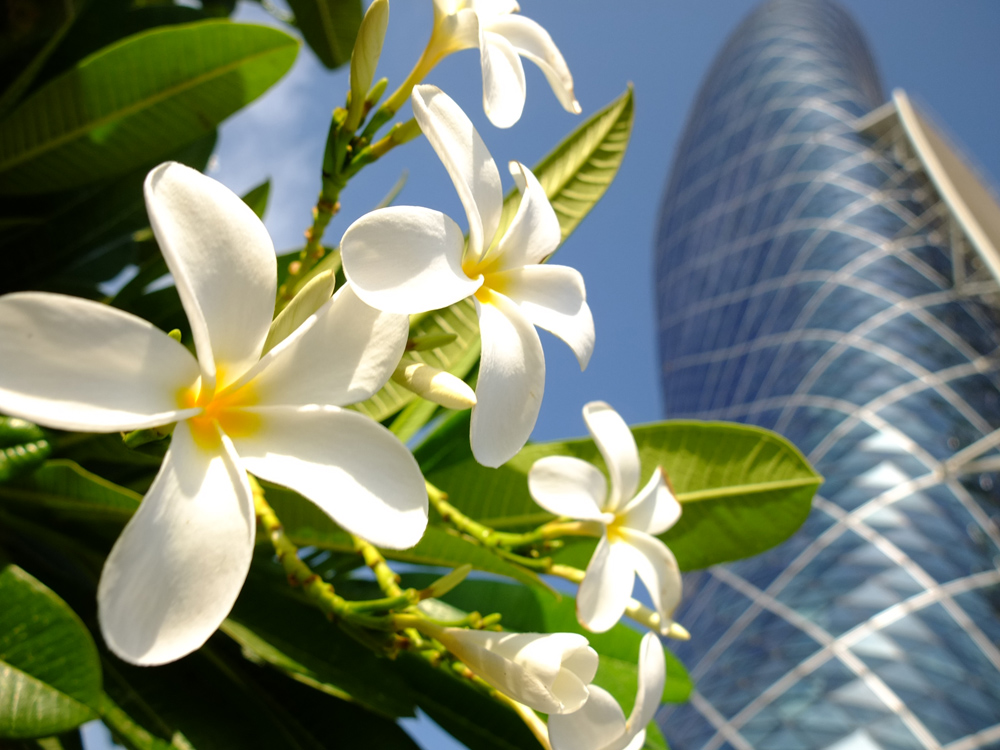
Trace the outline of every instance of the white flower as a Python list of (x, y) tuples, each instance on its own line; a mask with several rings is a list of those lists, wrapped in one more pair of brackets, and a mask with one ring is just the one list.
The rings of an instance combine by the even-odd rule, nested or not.
[(603, 533), (578, 590), (577, 612), (580, 622), (591, 631), (603, 632), (611, 628), (622, 616), (630, 600), (636, 573), (646, 586), (664, 629), (669, 628), (672, 614), (681, 597), (681, 580), (676, 559), (664, 543), (655, 536), (669, 529), (680, 517), (681, 507), (671, 491), (662, 470), (657, 469), (645, 487), (635, 495), (639, 482), (640, 463), (636, 443), (626, 422), (604, 402), (590, 402), (582, 409), (586, 424), (606, 463), (611, 481), (610, 495), (603, 474), (594, 466), (576, 458), (553, 456), (540, 459), (531, 468), (528, 479), (530, 493), (539, 505), (555, 514), (600, 524)]
[(507, 633), (451, 628), (428, 628), (425, 624), (422, 628), (439, 641), (474, 673), (490, 685), (520, 703), (544, 713), (559, 714), (578, 710), (588, 699), (590, 684), (597, 670), (598, 656), (584, 636), (572, 633)]
[(467, 249), (461, 228), (444, 213), (420, 207), (390, 207), (365, 214), (346, 231), (341, 244), (345, 275), (365, 303), (388, 312), (412, 314), (443, 308), (474, 294), (480, 327), (482, 352), (471, 431), (472, 450), (477, 460), (487, 466), (498, 467), (522, 448), (536, 422), (544, 388), (544, 357), (535, 324), (550, 331), (570, 346), (585, 369), (595, 343), (593, 322), (580, 272), (564, 266), (541, 264), (561, 242), (559, 222), (541, 186), (527, 167), (512, 161), (510, 169), (522, 193), (519, 210), (505, 233), (498, 237), (502, 210), (502, 197), (499, 170), (468, 118), (455, 102), (434, 86), (421, 86), (413, 89), (413, 109), (419, 124), (449, 172), (470, 221)]
[(217, 182), (177, 163), (166, 163), (151, 171), (145, 182), (145, 196), (151, 224), (175, 282), (193, 332), (197, 361), (182, 345), (142, 319), (98, 303), (55, 294), (15, 293), (0, 299), (0, 410), (58, 429), (109, 432), (148, 428), (176, 422), (169, 450), (150, 489), (109, 554), (98, 588), (99, 619), (107, 645), (125, 661), (147, 665), (170, 662), (200, 647), (228, 614), (248, 573), (255, 536), (255, 513), (246, 471), (304, 494), (345, 528), (383, 546), (404, 548), (418, 541), (426, 525), (428, 503), (420, 471), (410, 452), (384, 428), (358, 413), (337, 407), (367, 398), (383, 385), (402, 355), (408, 328), (407, 318), (373, 311), (347, 286), (262, 359), (260, 355), (271, 321), (276, 289), (276, 258), (264, 225), (237, 196)]
[(516, 14), (520, 6), (511, 0), (434, 0), (434, 25), (428, 46), (409, 79), (416, 83), (444, 57), (459, 50), (479, 48), (481, 58), (484, 110), (494, 126), (503, 128), (510, 127), (520, 119), (526, 98), (525, 76), (520, 56), (530, 60), (542, 70), (559, 101), (568, 112), (580, 114), (581, 108), (575, 97), (572, 77), (563, 57), (548, 33), (538, 23)]
[(578, 712), (550, 716), (547, 724), (552, 750), (639, 750), (645, 744), (646, 728), (653, 719), (659, 706), (666, 679), (666, 666), (662, 647), (655, 634), (647, 633), (641, 641), (637, 696), (632, 712), (627, 721), (621, 708), (615, 699), (600, 687), (591, 686), (589, 699)]

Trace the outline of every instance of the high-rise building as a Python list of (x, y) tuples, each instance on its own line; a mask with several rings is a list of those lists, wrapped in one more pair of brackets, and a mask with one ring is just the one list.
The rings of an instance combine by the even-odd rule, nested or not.
[(694, 637), (676, 649), (697, 682), (692, 701), (661, 714), (672, 750), (892, 750), (1000, 748), (1000, 489), (996, 472), (1000, 467), (1000, 207), (935, 125), (898, 90), (887, 102), (861, 32), (843, 10), (825, 0), (772, 0), (747, 17), (724, 46), (702, 87), (676, 157), (662, 209), (656, 254), (658, 326), (666, 416), (743, 421), (774, 429), (794, 442), (826, 478), (804, 527), (790, 541), (759, 557), (716, 567), (688, 580), (689, 597), (676, 615)]

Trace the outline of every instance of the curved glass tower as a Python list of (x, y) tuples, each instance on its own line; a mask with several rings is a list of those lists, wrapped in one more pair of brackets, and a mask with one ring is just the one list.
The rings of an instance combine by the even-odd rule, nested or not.
[(663, 203), (656, 255), (659, 342), (667, 416), (744, 421), (777, 430), (793, 440), (826, 478), (807, 523), (790, 541), (763, 556), (715, 568), (687, 581), (688, 598), (676, 616), (693, 636), (676, 650), (697, 680), (693, 701), (660, 716), (673, 750), (892, 750), (1000, 748), (1000, 505), (995, 471), (1000, 467), (999, 287), (991, 271), (1000, 256), (960, 209), (956, 191), (940, 180), (913, 129), (922, 121), (901, 92), (887, 105), (860, 30), (842, 10), (825, 0), (773, 0), (748, 17), (729, 39), (704, 83), (678, 152)]

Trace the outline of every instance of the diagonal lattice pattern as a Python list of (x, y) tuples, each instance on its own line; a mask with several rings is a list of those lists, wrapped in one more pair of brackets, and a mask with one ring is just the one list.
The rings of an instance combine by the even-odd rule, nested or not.
[(1000, 507), (994, 472), (1000, 465), (1000, 360), (998, 356), (998, 292), (897, 131), (875, 140), (858, 132), (857, 120), (884, 101), (876, 72), (860, 32), (842, 10), (825, 0), (773, 0), (743, 22), (719, 55), (694, 107), (665, 195), (657, 244), (656, 271), (662, 377), (667, 416), (746, 421), (780, 431), (797, 444), (826, 478), (809, 520), (791, 541), (759, 557), (713, 569), (688, 580), (689, 597), (677, 615), (694, 637), (677, 650), (698, 683), (693, 700), (660, 716), (674, 750), (899, 750), (1000, 748)]

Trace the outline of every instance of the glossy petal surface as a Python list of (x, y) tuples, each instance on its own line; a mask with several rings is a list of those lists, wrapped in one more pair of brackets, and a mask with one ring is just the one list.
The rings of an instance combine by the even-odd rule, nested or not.
[(494, 33), (481, 27), (480, 53), (482, 69), (484, 111), (494, 126), (501, 128), (509, 128), (521, 118), (526, 98), (526, 88), (523, 66), (515, 48), (500, 34)]
[(122, 431), (163, 425), (194, 412), (179, 410), (178, 393), (194, 384), (199, 374), (198, 364), (183, 346), (146, 321), (100, 303), (62, 295), (28, 292), (6, 295), (0, 299), (0, 411), (59, 429), (105, 432)]
[(616, 624), (624, 612), (632, 593), (635, 576), (634, 550), (627, 544), (610, 542), (606, 536), (601, 539), (587, 568), (584, 579), (579, 586), (577, 597), (577, 614), (581, 625), (594, 632), (605, 632)]
[(522, 268), (489, 275), (488, 283), (518, 304), (525, 316), (535, 325), (549, 331), (564, 341), (573, 351), (582, 369), (586, 368), (593, 350), (595, 341), (594, 321), (590, 309), (585, 300), (585, 292), (583, 279), (579, 272), (567, 266), (549, 265), (530, 265)]
[(476, 262), (488, 247), (497, 231), (502, 210), (502, 187), (497, 166), (481, 138), (469, 119), (457, 104), (437, 87), (422, 85), (414, 88), (411, 100), (415, 117), (423, 132), (440, 158), (453, 182), (468, 217), (469, 227), (468, 258)]
[(636, 701), (628, 721), (628, 734), (632, 736), (643, 730), (654, 718), (661, 701), (666, 679), (666, 664), (662, 644), (654, 633), (649, 632), (644, 635), (640, 646), (638, 687)]
[(348, 285), (339, 290), (335, 296), (262, 360), (252, 372), (253, 385), (260, 403), (272, 406), (302, 406), (310, 404), (345, 405), (369, 398), (385, 384), (403, 354), (409, 329), (409, 321), (405, 315), (381, 312), (367, 305), (358, 298), (352, 286)]
[(551, 715), (548, 720), (549, 735), (553, 750), (608, 750), (620, 746), (626, 731), (626, 721), (624, 713), (618, 703), (607, 691), (597, 686), (591, 686), (588, 701), (578, 710), (568, 714)]
[(497, 270), (506, 270), (541, 263), (558, 248), (561, 241), (561, 230), (559, 222), (544, 189), (530, 170), (519, 162), (511, 161), (508, 166), (521, 194), (521, 199), (514, 218), (494, 251)]
[(639, 576), (649, 593), (655, 609), (660, 614), (663, 621), (669, 620), (680, 601), (682, 589), (682, 582), (675, 556), (661, 540), (643, 533), (626, 528), (619, 530), (625, 539), (619, 546), (632, 548), (637, 554), (633, 554), (633, 563), (635, 571)]
[(98, 588), (98, 615), (104, 639), (113, 652), (128, 663), (156, 666), (179, 658), (200, 647), (229, 613), (245, 580), (251, 560), (255, 527), (253, 503), (246, 475), (228, 440), (221, 437), (211, 449), (196, 444), (186, 422), (177, 423), (169, 450), (149, 492), (115, 544), (105, 564)]
[(549, 456), (535, 462), (529, 472), (528, 479), (529, 491), (532, 497), (541, 507), (558, 516), (565, 516), (576, 519), (610, 521), (612, 517), (602, 511), (606, 496), (607, 481), (602, 473), (589, 463), (573, 457)]
[(276, 260), (273, 245), (263, 223), (241, 199), (220, 183), (186, 166), (173, 162), (167, 162), (153, 169), (146, 178), (144, 189), (149, 218), (164, 258), (172, 274), (193, 332), (199, 362), (206, 382), (213, 381), (217, 367), (224, 371), (224, 385), (242, 375), (259, 357), (273, 315), (276, 286)]
[(513, 457), (525, 444), (537, 419), (544, 390), (545, 366), (541, 343), (533, 326), (513, 302), (500, 294), (492, 293), (487, 304), (476, 300), (482, 343), (482, 353), (476, 394), (478, 403), (472, 410), (471, 433), (471, 447), (476, 460), (485, 466), (497, 467)]
[(587, 404), (583, 410), (584, 419), (593, 438), (605, 460), (611, 480), (611, 492), (606, 511), (617, 511), (622, 502), (632, 497), (638, 487), (640, 466), (637, 446), (627, 423), (607, 403), (595, 401)]
[(388, 430), (359, 413), (328, 406), (316, 407), (259, 407), (247, 410), (260, 420), (253, 433), (233, 438), (246, 469), (261, 478), (295, 490), (316, 504), (338, 524), (378, 546), (399, 549), (411, 547), (420, 539), (427, 524), (428, 502), (422, 476), (413, 455)]
[(482, 283), (480, 279), (470, 279), (462, 269), (462, 255), (465, 242), (462, 230), (452, 219), (442, 213), (425, 208), (400, 206), (377, 210), (360, 217), (344, 234), (341, 246), (345, 274), (360, 299), (375, 308), (393, 313), (412, 314), (446, 307), (474, 293)]
[(622, 511), (624, 526), (655, 536), (665, 531), (674, 525), (681, 515), (681, 507), (667, 484), (665, 474), (658, 468), (645, 486)]

